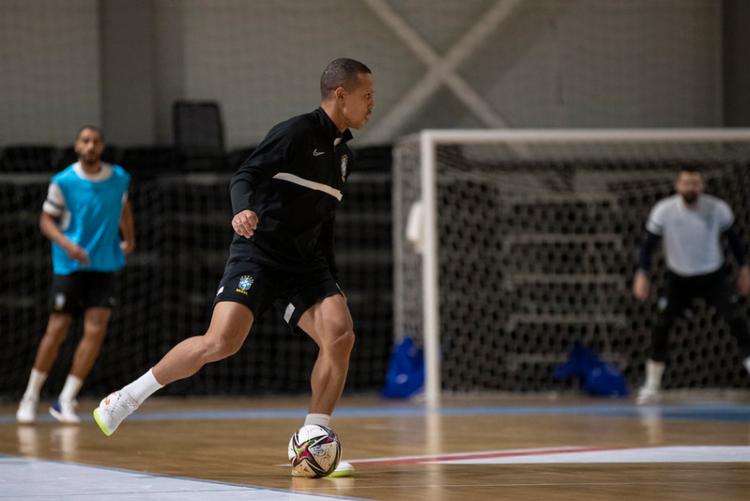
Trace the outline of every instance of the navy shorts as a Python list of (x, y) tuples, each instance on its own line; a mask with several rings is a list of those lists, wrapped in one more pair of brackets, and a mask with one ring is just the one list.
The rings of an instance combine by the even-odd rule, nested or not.
[(94, 307), (112, 308), (116, 305), (115, 293), (117, 285), (117, 274), (113, 272), (80, 271), (65, 275), (53, 275), (50, 293), (50, 308), (52, 312), (76, 314)]
[(295, 327), (304, 312), (327, 297), (341, 293), (340, 288), (328, 269), (303, 272), (295, 272), (276, 269), (250, 261), (231, 261), (227, 263), (214, 301), (214, 305), (220, 302), (229, 301), (241, 303), (250, 309), (256, 320), (271, 306), (275, 305), (281, 312), (285, 321), (291, 327)]

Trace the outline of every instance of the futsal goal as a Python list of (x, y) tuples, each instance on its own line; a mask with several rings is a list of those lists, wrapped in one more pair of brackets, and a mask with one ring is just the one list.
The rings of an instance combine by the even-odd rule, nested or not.
[[(653, 271), (656, 293), (645, 303), (637, 303), (629, 293), (643, 226), (652, 204), (671, 193), (678, 166), (689, 164), (700, 167), (707, 178), (707, 191), (726, 200), (733, 208), (741, 237), (750, 242), (750, 129), (680, 129), (600, 130), (430, 130), (401, 139), (394, 147), (393, 237), (394, 241), (394, 313), (395, 337), (413, 336), (425, 349), (427, 403), (437, 406), (442, 392), (506, 391), (541, 392), (569, 388), (551, 377), (554, 367), (563, 362), (574, 343), (586, 345), (623, 370), (631, 385), (639, 383), (650, 342), (650, 329), (657, 312), (658, 295), (665, 268), (660, 258)], [(666, 388), (747, 387), (747, 379), (726, 326), (712, 320), (713, 313), (699, 302), (672, 331), (670, 364), (664, 382)]]

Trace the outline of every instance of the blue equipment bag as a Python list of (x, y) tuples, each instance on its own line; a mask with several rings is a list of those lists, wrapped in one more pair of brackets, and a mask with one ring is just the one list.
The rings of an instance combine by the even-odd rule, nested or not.
[(596, 353), (577, 343), (573, 347), (566, 362), (556, 368), (553, 375), (555, 379), (564, 380), (573, 377), (580, 377), (583, 382), (583, 390), (587, 393), (594, 396), (609, 396), (626, 397), (628, 393), (627, 383), (621, 372), (612, 365), (600, 359)]
[(384, 398), (404, 399), (415, 395), (422, 391), (424, 383), (424, 363), (423, 350), (415, 345), (412, 337), (405, 337), (395, 348), (390, 361), (386, 376), (385, 384), (381, 394)]

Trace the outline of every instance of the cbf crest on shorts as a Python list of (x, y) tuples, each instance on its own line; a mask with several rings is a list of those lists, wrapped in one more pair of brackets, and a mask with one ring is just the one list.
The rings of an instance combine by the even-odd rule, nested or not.
[(348, 159), (348, 154), (343, 154), (341, 157), (341, 163), (340, 167), (341, 171), (341, 176), (342, 182), (346, 180), (347, 171)]
[(254, 278), (248, 274), (241, 276), (239, 281), (238, 286), (235, 290), (235, 292), (247, 295), (247, 291), (250, 289), (254, 282)]

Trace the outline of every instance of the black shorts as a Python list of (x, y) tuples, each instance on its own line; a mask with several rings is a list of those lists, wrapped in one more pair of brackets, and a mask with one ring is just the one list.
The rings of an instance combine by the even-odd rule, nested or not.
[(276, 269), (250, 261), (231, 261), (227, 263), (213, 305), (225, 301), (238, 302), (248, 307), (257, 320), (271, 305), (275, 304), (281, 312), (285, 322), (291, 327), (295, 327), (304, 312), (327, 297), (341, 293), (340, 288), (328, 269), (305, 272), (294, 272)]
[(81, 271), (66, 275), (53, 275), (50, 293), (50, 308), (52, 312), (69, 313), (79, 313), (89, 308), (97, 307), (110, 308), (114, 307), (116, 303), (115, 296), (117, 277), (116, 273), (110, 272)]

